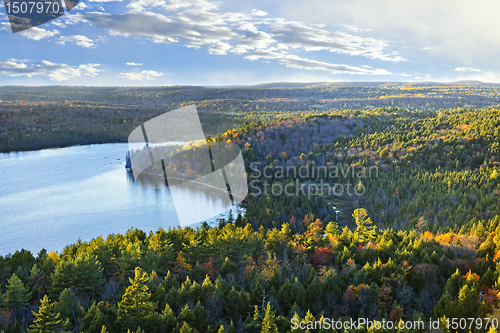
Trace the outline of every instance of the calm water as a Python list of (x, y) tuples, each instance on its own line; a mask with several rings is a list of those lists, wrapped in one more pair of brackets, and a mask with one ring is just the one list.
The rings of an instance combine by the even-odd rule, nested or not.
[[(62, 251), (65, 245), (76, 242), (79, 238), (83, 241), (88, 241), (100, 235), (106, 236), (111, 233), (124, 233), (132, 226), (148, 232), (162, 227), (166, 229), (170, 226), (175, 227), (179, 224), (170, 194), (168, 190), (149, 190), (138, 187), (124, 167), (124, 157), (128, 148), (127, 144), (103, 144), (36, 151), (0, 154), (0, 255), (12, 253), (23, 248), (32, 251), (35, 256), (43, 247), (50, 251)], [(195, 208), (209, 204), (211, 211), (204, 210), (204, 216), (215, 216), (207, 221), (213, 222), (219, 217), (218, 213), (233, 208), (214, 196), (207, 197), (204, 193), (194, 190), (186, 190), (183, 194), (185, 198), (185, 209), (199, 214)]]

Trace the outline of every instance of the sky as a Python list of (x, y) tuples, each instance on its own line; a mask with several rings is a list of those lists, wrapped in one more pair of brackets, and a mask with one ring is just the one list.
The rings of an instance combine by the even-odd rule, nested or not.
[(296, 0), (276, 1), (270, 0), (222, 1), (200, 0), (82, 0), (73, 10), (55, 20), (22, 32), (12, 33), (4, 4), (0, 4), (0, 85), (77, 85), (100, 86), (201, 85), (248, 85), (273, 82), (401, 81), (418, 82), (425, 81), (446, 82), (462, 80), (474, 80), (499, 83), (500, 25), (496, 23), (500, 2), (484, 0), (474, 2), (467, 0)]

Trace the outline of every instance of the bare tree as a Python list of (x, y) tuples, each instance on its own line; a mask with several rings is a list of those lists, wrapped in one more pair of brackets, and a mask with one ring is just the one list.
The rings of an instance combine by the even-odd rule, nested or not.
[(205, 303), (205, 307), (208, 312), (210, 317), (214, 320), (214, 323), (216, 326), (222, 314), (225, 303), (223, 299), (215, 292), (211, 292), (208, 296)]

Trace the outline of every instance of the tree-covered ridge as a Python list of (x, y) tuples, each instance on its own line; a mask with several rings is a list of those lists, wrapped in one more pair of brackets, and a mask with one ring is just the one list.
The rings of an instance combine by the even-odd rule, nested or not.
[(498, 85), (486, 84), (478, 82), (459, 82), (447, 84), (412, 83), (341, 82), (300, 84), (287, 83), (242, 87), (217, 88), (189, 86), (141, 87), (90, 87), (54, 86), (38, 87), (8, 86), (0, 87), (0, 152), (58, 147), (83, 144), (126, 142), (129, 133), (143, 122), (163, 113), (194, 103), (198, 109), (205, 133), (212, 135), (226, 131), (244, 123), (261, 120), (266, 123), (285, 117), (312, 114), (319, 112), (361, 112), (390, 107), (413, 110), (438, 110), (459, 107), (473, 108), (495, 105), (500, 102)]
[[(500, 286), (500, 219), (485, 229), (486, 238), (452, 234), (435, 237), (429, 232), (377, 230), (361, 208), (353, 214), (357, 227), (340, 229), (334, 221), (326, 225), (320, 220), (302, 222), (306, 231), (300, 234), (293, 234), (288, 223), (279, 228), (255, 230), (241, 217), (215, 228), (210, 227), (161, 230), (148, 234), (131, 228), (125, 235), (113, 235), (67, 246), (61, 254), (40, 252), (36, 258), (25, 251), (0, 259), (0, 284), (2, 288), (0, 321), (4, 332), (23, 332), (30, 326), (30, 332), (43, 332), (42, 327), (56, 327), (51, 331), (96, 332), (219, 332), (266, 332), (271, 331), (290, 332), (292, 318), (319, 320), (323, 318), (368, 318), (393, 321), (462, 316), (486, 318), (494, 316), (498, 304), (497, 291)], [(488, 332), (483, 328), (472, 332)]]
[[(361, 207), (367, 208), (372, 219), (379, 225), (398, 229), (413, 228), (422, 217), (427, 228), (435, 233), (452, 231), (466, 233), (476, 225), (487, 226), (492, 218), (500, 214), (499, 200), (500, 188), (499, 179), (500, 111), (498, 106), (480, 109), (452, 109), (439, 112), (412, 112), (395, 109), (378, 109), (358, 114), (321, 114), (288, 119), (261, 126), (252, 123), (240, 128), (234, 133), (218, 136), (216, 140), (230, 139), (240, 143), (247, 161), (251, 179), (269, 182), (270, 187), (274, 184), (287, 184), (298, 180), (302, 183), (317, 183), (321, 181), (332, 185), (349, 183), (354, 186), (363, 185), (365, 192), (360, 196), (326, 196), (307, 198), (302, 196), (264, 195), (249, 198), (249, 218), (251, 223), (258, 223), (267, 226), (284, 223), (293, 217), (300, 218), (309, 213), (335, 221), (333, 210), (325, 201), (350, 210)], [(300, 172), (279, 173), (279, 169), (304, 168), (311, 170), (306, 177), (302, 177)], [(338, 222), (342, 225), (349, 225), (353, 222), (349, 214), (344, 214), (341, 209)], [(370, 176), (357, 174), (363, 168), (376, 171)], [(259, 172), (249, 166), (252, 162), (257, 163)], [(276, 212), (279, 216), (269, 213), (265, 216), (265, 211)], [(335, 168), (338, 172), (330, 173)]]

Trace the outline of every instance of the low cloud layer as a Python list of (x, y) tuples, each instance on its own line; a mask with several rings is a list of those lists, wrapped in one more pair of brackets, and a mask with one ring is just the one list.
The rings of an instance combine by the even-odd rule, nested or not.
[(95, 46), (94, 41), (85, 36), (81, 35), (74, 35), (70, 36), (61, 36), (59, 39), (58, 44), (60, 44), (64, 45), (67, 43), (73, 44), (86, 48), (91, 48)]
[(119, 73), (117, 77), (129, 80), (137, 81), (150, 80), (154, 80), (164, 75), (164, 73), (158, 72), (151, 70), (143, 70), (145, 71), (137, 72)]
[(97, 64), (84, 64), (76, 66), (72, 66), (62, 63), (54, 63), (46, 60), (36, 63), (31, 63), (26, 60), (10, 59), (4, 62), (0, 62), (0, 75), (14, 77), (25, 76), (30, 77), (38, 75), (44, 75), (55, 81), (66, 81), (72, 78), (83, 76), (96, 76), (101, 70), (97, 68), (101, 65)]

